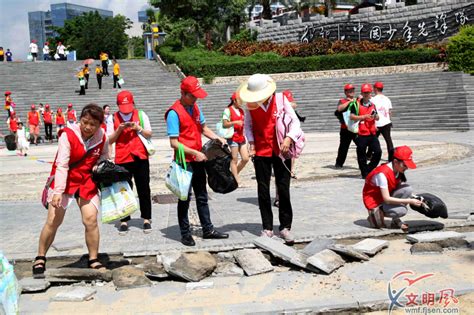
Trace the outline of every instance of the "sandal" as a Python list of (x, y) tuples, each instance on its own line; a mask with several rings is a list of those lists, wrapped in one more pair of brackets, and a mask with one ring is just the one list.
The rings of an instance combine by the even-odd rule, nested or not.
[[(98, 258), (90, 260), (88, 260), (88, 267), (92, 269), (98, 270), (104, 268), (105, 270), (105, 266), (101, 264)], [(92, 266), (93, 265), (95, 266)]]
[(409, 229), (409, 228), (408, 224), (405, 223), (399, 219), (398, 220), (394, 219), (393, 219), (391, 224), (391, 228), (399, 228), (405, 233), (407, 233)]
[[(34, 279), (35, 278), (39, 278), (44, 277), (44, 273), (46, 269), (46, 262), (47, 260), (45, 256), (36, 256), (35, 259), (34, 263), (32, 267), (32, 271)], [(38, 261), (42, 261), (43, 262), (38, 262)]]

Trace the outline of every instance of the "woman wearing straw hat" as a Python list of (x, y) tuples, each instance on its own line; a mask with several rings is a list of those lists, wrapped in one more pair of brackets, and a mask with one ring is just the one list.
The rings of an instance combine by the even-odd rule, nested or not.
[[(270, 183), (272, 166), (275, 176), (275, 180), (280, 201), (279, 205), (280, 237), (290, 244), (294, 242), (294, 238), (290, 232), (293, 216), (290, 198), (291, 159), (282, 159), (281, 156), (286, 154), (295, 138), (294, 133), (300, 129), (299, 121), (289, 101), (280, 93), (275, 93), (276, 84), (268, 75), (260, 74), (255, 74), (239, 87), (240, 98), (245, 102), (249, 111), (245, 116), (245, 133), (250, 145), (250, 154), (253, 158), (258, 186), (258, 199), (263, 229), (261, 236), (273, 237), (273, 217), (270, 193)], [(290, 115), (293, 119), (294, 124), (292, 124), (286, 138), (279, 144), (277, 140), (276, 129), (276, 120), (277, 108), (283, 108), (286, 114)]]

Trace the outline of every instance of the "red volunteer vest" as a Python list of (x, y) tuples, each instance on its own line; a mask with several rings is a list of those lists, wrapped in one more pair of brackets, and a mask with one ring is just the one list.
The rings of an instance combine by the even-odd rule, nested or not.
[[(237, 125), (233, 125), (234, 129), (234, 133), (232, 138), (232, 142), (233, 141), (237, 143), (241, 143), (245, 141), (244, 132), (244, 126)], [(244, 120), (244, 111), (240, 108), (238, 108), (239, 113), (240, 111), (240, 116), (237, 115), (233, 107), (234, 106), (229, 106), (230, 116), (230, 121), (233, 121)]]
[(252, 121), (252, 126), (254, 138), (254, 143), (256, 154), (256, 156), (266, 157), (270, 157), (274, 154), (279, 156), (279, 147), (277, 141), (275, 129), (276, 121), (276, 98), (274, 93), (271, 102), (266, 112), (259, 106), (257, 109), (249, 111), (251, 115)]
[(393, 170), (386, 164), (382, 164), (369, 173), (365, 180), (365, 184), (363, 188), (363, 200), (364, 204), (368, 210), (374, 209), (378, 206), (383, 203), (383, 198), (379, 187), (373, 185), (371, 181), (373, 177), (377, 174), (382, 173), (386, 176), (388, 184), (389, 193), (392, 193), (399, 184), (400, 180), (396, 178)]
[(43, 114), (43, 119), (45, 123), (51, 124), (52, 122), (52, 112), (50, 111), (45, 111)]
[[(369, 120), (361, 120), (359, 124), (359, 128), (358, 135), (363, 136), (376, 135), (376, 126), (375, 119), (371, 119)], [(367, 114), (371, 114), (374, 109), (375, 109), (375, 105), (372, 103), (370, 103), (370, 106), (366, 107), (361, 105), (360, 103), (359, 108), (359, 116), (365, 115)]]
[(17, 118), (10, 118), (9, 125), (10, 129), (12, 132), (16, 132), (18, 129), (18, 123)]
[(68, 109), (67, 114), (67, 120), (70, 121), (75, 121), (77, 120), (75, 110), (71, 110), (69, 111)]
[(56, 124), (59, 125), (64, 125), (65, 123), (65, 118), (63, 114), (57, 114), (56, 117)]
[(39, 125), (39, 114), (36, 110), (33, 114), (30, 110), (28, 113), (28, 121), (30, 125)]
[[(121, 133), (115, 142), (116, 146), (115, 163), (118, 164), (122, 164), (132, 162), (134, 161), (134, 156), (141, 160), (145, 160), (148, 159), (148, 154), (142, 142), (135, 131), (129, 128), (125, 128)], [(117, 111), (114, 115), (114, 130), (116, 130), (121, 123), (125, 122)], [(140, 123), (138, 110), (134, 109), (131, 119), (127, 122), (135, 122), (138, 124)]]
[[(79, 196), (86, 200), (91, 200), (98, 192), (98, 187), (92, 179), (92, 169), (96, 164), (102, 153), (106, 138), (105, 133), (103, 133), (102, 142), (95, 147), (78, 165), (68, 171), (67, 184), (64, 193), (74, 195), (79, 189)], [(68, 140), (70, 144), (70, 159), (69, 163), (70, 165), (82, 159), (86, 152), (84, 146), (78, 138), (74, 131), (66, 127), (59, 132), (59, 136), (64, 132), (66, 132)], [(52, 167), (51, 175), (54, 175), (56, 171), (56, 157)], [(51, 185), (51, 188), (54, 188), (54, 180)]]
[[(340, 104), (346, 103), (347, 101), (351, 101), (347, 98), (342, 98), (339, 100)], [(347, 129), (347, 125), (345, 123), (341, 123), (341, 126), (340, 124), (341, 129)]]
[[(202, 127), (200, 121), (200, 112), (196, 102), (193, 106), (193, 112), (192, 117), (189, 113), (185, 108), (180, 102), (180, 100), (176, 100), (174, 104), (169, 108), (165, 114), (165, 121), (167, 118), (167, 116), (170, 110), (174, 110), (177, 114), (179, 119), (179, 132), (178, 141), (184, 145), (194, 150), (201, 151), (202, 147), (202, 139), (201, 141)], [(191, 162), (195, 161), (195, 156), (186, 154), (185, 156), (186, 162)]]

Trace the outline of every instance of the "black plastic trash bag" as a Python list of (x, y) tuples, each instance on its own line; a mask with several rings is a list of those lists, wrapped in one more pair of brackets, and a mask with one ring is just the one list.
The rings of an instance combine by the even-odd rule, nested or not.
[(208, 183), (211, 189), (215, 192), (225, 194), (234, 191), (238, 186), (237, 182), (230, 170), (231, 154), (228, 146), (222, 146), (219, 140), (209, 140), (203, 147), (202, 151), (208, 159), (205, 163), (206, 172), (208, 177)]
[(423, 194), (418, 194), (414, 196), (417, 199), (423, 201), (423, 205), (419, 207), (411, 205), (410, 206), (412, 209), (430, 218), (437, 218), (439, 217), (444, 218), (448, 218), (448, 213), (446, 204), (438, 197), (432, 194), (428, 193), (421, 193)]
[(16, 150), (17, 147), (15, 139), (15, 135), (8, 135), (4, 137), (4, 140), (6, 144), (7, 150), (12, 151)]
[(127, 169), (121, 166), (117, 165), (110, 161), (104, 160), (99, 163), (97, 169), (93, 173), (92, 177), (95, 182), (104, 186), (109, 186), (115, 182), (126, 181), (130, 180), (131, 176)]

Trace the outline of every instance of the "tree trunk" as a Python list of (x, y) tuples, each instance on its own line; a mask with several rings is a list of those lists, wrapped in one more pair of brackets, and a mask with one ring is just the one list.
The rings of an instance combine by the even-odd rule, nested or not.
[(270, 0), (262, 0), (262, 2), (261, 2), (263, 7), (262, 18), (267, 20), (271, 20), (272, 18), (272, 14), (270, 4)]
[(325, 0), (325, 9), (326, 7), (325, 14), (326, 12), (325, 16), (328, 17), (332, 17), (332, 1), (330, 0)]
[(206, 46), (209, 51), (213, 50), (212, 49), (212, 39), (211, 32), (212, 31), (208, 30), (205, 35), (206, 39)]

